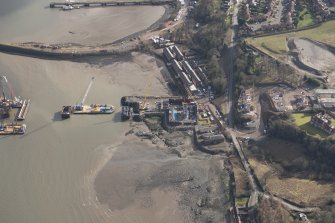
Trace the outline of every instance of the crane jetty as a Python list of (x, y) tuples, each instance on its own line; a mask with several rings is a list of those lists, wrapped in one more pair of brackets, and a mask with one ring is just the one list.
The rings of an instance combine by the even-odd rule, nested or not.
[(72, 106), (70, 105), (66, 105), (62, 107), (61, 113), (61, 117), (64, 119), (70, 118), (71, 114), (111, 114), (115, 111), (115, 107), (113, 105), (107, 104), (96, 104), (86, 105), (84, 104), (92, 85), (95, 79), (93, 76), (87, 88), (84, 96), (81, 103)]

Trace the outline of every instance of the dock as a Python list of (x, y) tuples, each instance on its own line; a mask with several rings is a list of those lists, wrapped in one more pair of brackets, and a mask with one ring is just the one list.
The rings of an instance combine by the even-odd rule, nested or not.
[(121, 6), (136, 6), (155, 5), (165, 5), (174, 3), (177, 0), (165, 0), (159, 1), (160, 0), (156, 1), (89, 1), (69, 2), (51, 2), (50, 4), (50, 8), (62, 8), (66, 6), (71, 6), (75, 8), (88, 7), (102, 7)]
[(30, 103), (30, 100), (24, 100), (16, 118), (17, 121), (20, 121), (25, 120), (26, 115), (27, 115)]

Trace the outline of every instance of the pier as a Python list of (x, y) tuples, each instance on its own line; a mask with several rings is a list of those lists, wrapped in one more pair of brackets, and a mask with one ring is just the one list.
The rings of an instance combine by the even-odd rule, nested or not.
[(70, 2), (51, 2), (50, 4), (50, 8), (62, 8), (65, 6), (71, 6), (75, 8), (86, 7), (101, 7), (120, 6), (132, 6), (151, 5), (162, 5), (171, 4), (175, 2), (177, 0), (161, 0), (163, 1), (157, 0), (159, 1), (90, 1)]

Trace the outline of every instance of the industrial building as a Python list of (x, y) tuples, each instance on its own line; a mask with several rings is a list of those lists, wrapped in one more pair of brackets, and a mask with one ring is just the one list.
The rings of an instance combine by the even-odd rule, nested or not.
[(198, 67), (195, 69), (195, 71), (196, 73), (201, 80), (207, 85), (209, 82), (207, 77), (202, 68)]
[[(127, 96), (122, 98), (121, 97), (122, 115), (122, 120), (134, 119), (140, 121), (143, 117), (158, 116), (163, 117), (166, 121), (167, 125), (177, 126), (178, 125), (195, 125), (197, 122), (197, 103), (192, 100), (187, 99), (180, 97), (163, 97), (149, 96), (145, 97), (137, 96)], [(140, 104), (147, 104), (146, 108), (141, 108)]]
[(191, 78), (193, 82), (196, 86), (200, 86), (202, 83), (200, 79), (195, 72), (188, 62), (184, 60), (183, 62), (182, 60), (182, 66), (188, 75), (190, 75)]
[(335, 89), (316, 89), (315, 91), (315, 95), (317, 99), (317, 102), (324, 108), (328, 110), (335, 110)]
[(179, 73), (183, 72), (183, 70), (181, 66), (177, 60), (173, 59), (172, 62), (172, 67), (174, 71), (178, 76), (179, 74)]
[(170, 48), (168, 47), (167, 47), (163, 49), (163, 54), (165, 58), (168, 62), (171, 62), (174, 58), (175, 60), (175, 55), (172, 53)]
[(192, 85), (192, 81), (190, 80), (188, 76), (185, 72), (181, 72), (179, 75), (182, 81), (185, 86), (189, 86)]
[(187, 125), (196, 124), (197, 122), (197, 105), (195, 102), (191, 102), (179, 101), (175, 103), (171, 103), (170, 106), (168, 114), (168, 123), (171, 125), (179, 125), (177, 124)]
[(335, 98), (335, 89), (317, 89), (315, 90), (315, 94), (317, 97), (326, 98)]

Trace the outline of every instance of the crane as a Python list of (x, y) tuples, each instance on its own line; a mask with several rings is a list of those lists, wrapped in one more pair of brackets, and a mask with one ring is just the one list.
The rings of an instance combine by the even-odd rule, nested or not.
[(0, 103), (0, 118), (5, 118), (9, 117), (10, 113), (11, 106), (9, 102), (6, 97), (4, 83), (3, 85), (4, 80), (7, 84), (8, 82), (6, 76), (1, 76), (0, 83), (0, 85), (2, 89), (2, 99)]
[(146, 110), (147, 108), (146, 103), (147, 105), (147, 98), (149, 95), (150, 90), (151, 92), (152, 85), (152, 81), (150, 78), (149, 81), (146, 87), (144, 95), (144, 99), (142, 103), (143, 103), (141, 107), (142, 110)]
[(92, 77), (90, 82), (87, 88), (81, 103), (82, 106), (86, 100), (87, 97), (90, 90), (95, 79), (95, 77)]
[(12, 86), (8, 80), (6, 76), (2, 76), (2, 77), (6, 84), (9, 92), (10, 93), (10, 97), (13, 101), (16, 97), (14, 93), (13, 87)]

